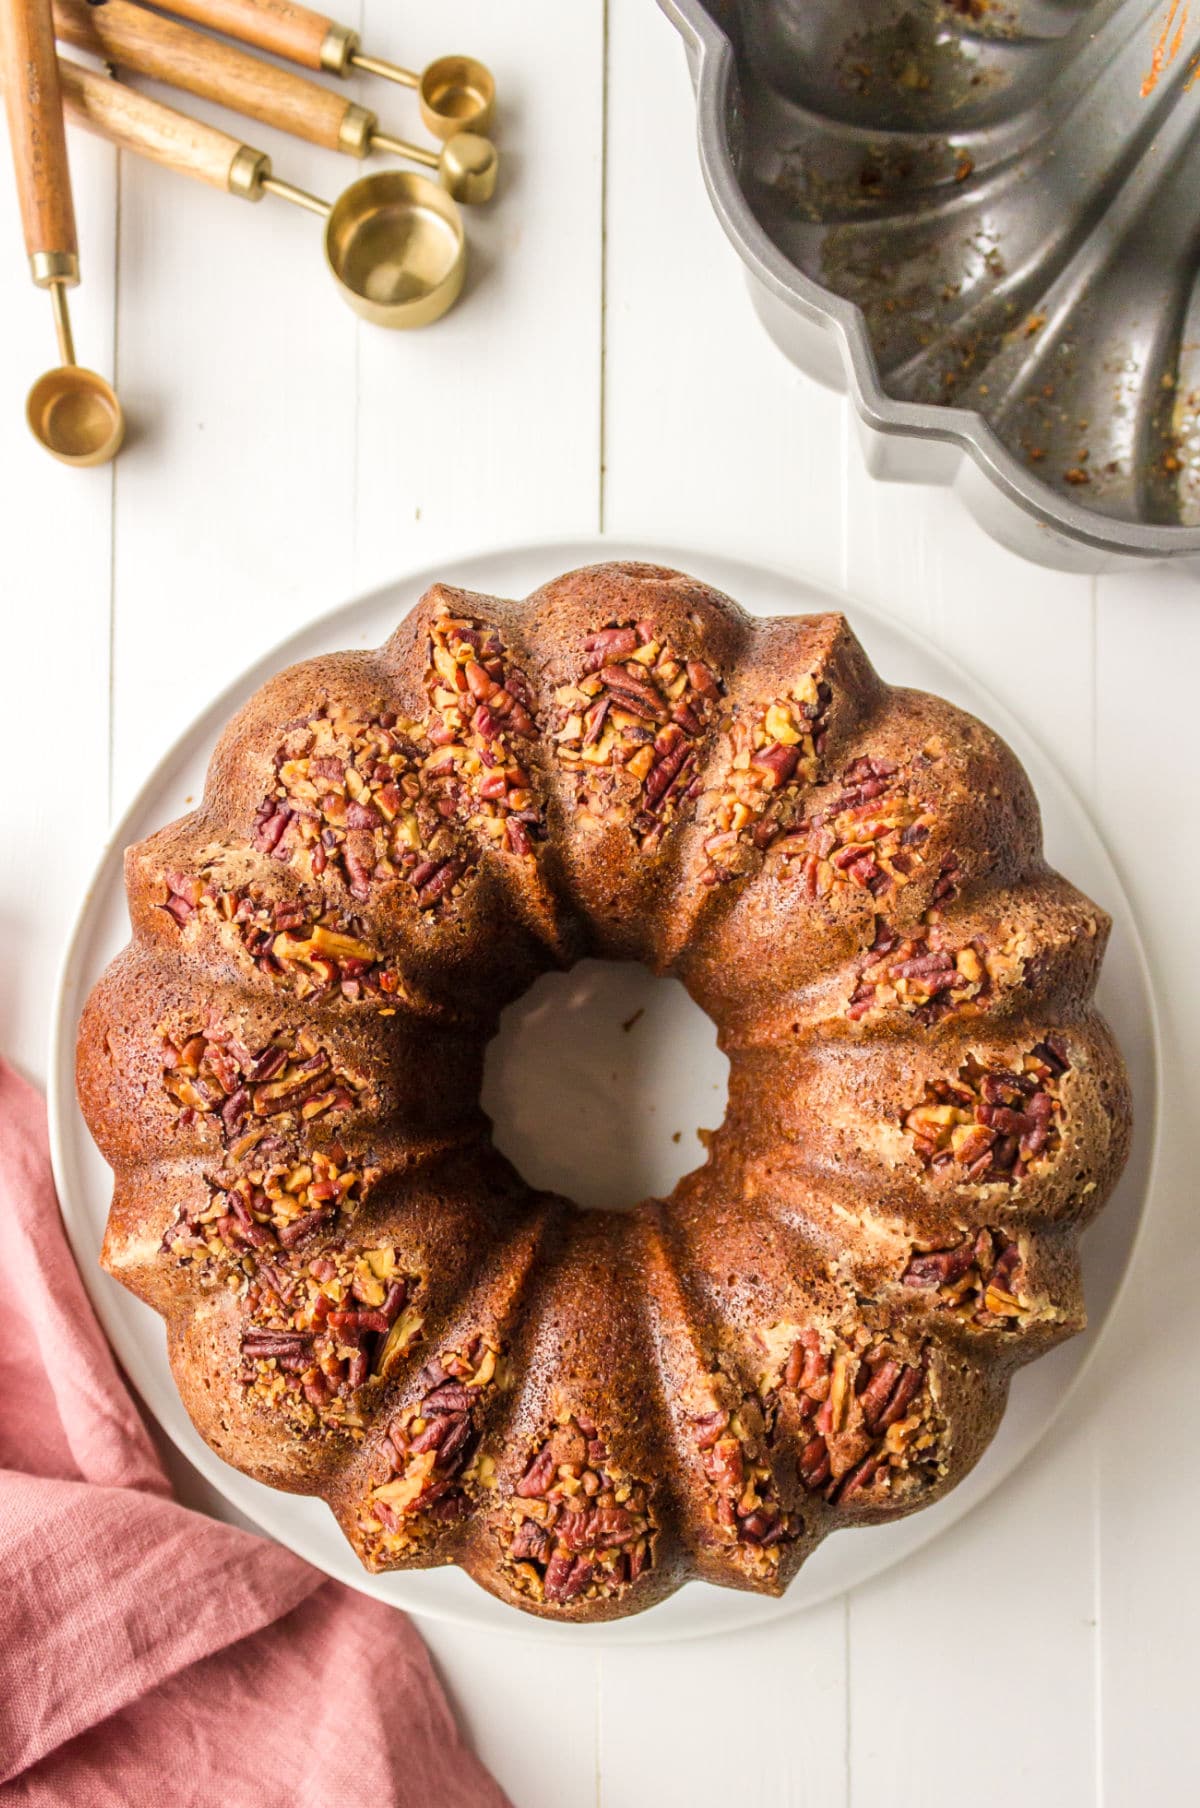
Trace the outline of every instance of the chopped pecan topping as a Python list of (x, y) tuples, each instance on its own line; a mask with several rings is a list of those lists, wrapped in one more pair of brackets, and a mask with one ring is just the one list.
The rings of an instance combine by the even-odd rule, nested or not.
[[(924, 847), (936, 818), (914, 790), (910, 775), (893, 762), (863, 757), (852, 762), (842, 775), (843, 791), (784, 836), (778, 844), (785, 860), (802, 862), (802, 881), (809, 898), (820, 898), (839, 885), (854, 885), (881, 899), (899, 889), (917, 874), (925, 862)], [(932, 763), (928, 752), (918, 756), (913, 765)]]
[[(698, 748), (715, 715), (724, 684), (702, 660), (682, 660), (648, 620), (630, 624), (614, 623), (587, 637), (580, 677), (557, 690), (553, 739), (558, 760), (576, 777), (576, 806), (597, 818), (627, 816), (640, 848), (651, 849), (687, 801), (697, 795), (700, 780)], [(622, 772), (637, 782), (637, 795), (631, 807), (622, 801), (619, 776)]]
[(406, 992), (398, 972), (383, 961), (358, 919), (307, 898), (270, 901), (253, 886), (221, 887), (203, 875), (167, 874), (168, 897), (162, 907), (183, 927), (204, 917), (218, 924), (229, 924), (258, 969), (269, 978), (287, 984), (301, 1000), (337, 994), (350, 1001), (371, 998), (387, 1013)]
[(1019, 1245), (999, 1229), (986, 1228), (947, 1247), (915, 1248), (900, 1278), (906, 1287), (933, 1292), (937, 1305), (963, 1321), (985, 1327), (1016, 1328), (1037, 1320), (1056, 1316), (1053, 1306), (1037, 1304), (1021, 1292), (1025, 1269)]
[(390, 1473), (369, 1492), (358, 1519), (369, 1561), (375, 1564), (404, 1555), (438, 1529), (461, 1518), (468, 1510), (472, 1492), (494, 1485), (494, 1464), (478, 1450), (483, 1408), (493, 1394), (507, 1385), (506, 1366), (500, 1345), (478, 1333), (462, 1349), (445, 1352), (425, 1368), (420, 1377), (421, 1399), (398, 1415), (389, 1432)]
[(947, 936), (937, 921), (937, 911), (929, 911), (919, 929), (904, 937), (881, 918), (876, 918), (876, 932), (871, 948), (859, 963), (856, 985), (847, 1007), (847, 1015), (857, 1022), (876, 1012), (899, 1010), (928, 1027), (956, 1010), (985, 1008), (993, 987), (989, 948), (980, 936), (959, 944)]
[(432, 750), (424, 770), (442, 796), (451, 800), (457, 815), (508, 853), (529, 857), (546, 832), (528, 768), (528, 753), (519, 746), (532, 740), (537, 731), (533, 700), (526, 677), (509, 657), (496, 627), (445, 615), (436, 621), (431, 632), (429, 690), (436, 717), (428, 731)]
[(507, 1506), (507, 1526), (502, 1538), (502, 1562), (517, 1591), (545, 1604), (561, 1605), (578, 1598), (594, 1599), (615, 1596), (652, 1566), (655, 1527), (646, 1484), (631, 1477), (612, 1462), (607, 1446), (593, 1423), (576, 1415), (559, 1421), (533, 1455)]
[(301, 1132), (314, 1122), (351, 1109), (365, 1093), (365, 1082), (337, 1066), (316, 1036), (305, 1028), (292, 1037), (283, 1034), (253, 1054), (231, 1032), (213, 1029), (163, 1040), (164, 1088), (180, 1109), (181, 1125), (206, 1115), (219, 1125), (228, 1165), (209, 1177), (206, 1202), (182, 1206), (163, 1237), (162, 1249), (180, 1261), (231, 1274), (254, 1271), (256, 1258), (297, 1247), (308, 1236), (355, 1212), (375, 1172), (356, 1163), (336, 1139), (319, 1149), (301, 1146)]
[(817, 782), (832, 694), (829, 685), (810, 674), (803, 677), (789, 693), (767, 704), (736, 713), (729, 729), (730, 761), (723, 788), (706, 796), (701, 813), (713, 826), (703, 845), (710, 861), (702, 876), (705, 883), (715, 885), (751, 869), (756, 858), (797, 823), (801, 791)]
[(902, 1120), (925, 1169), (959, 1168), (963, 1180), (976, 1183), (1020, 1181), (1033, 1165), (1053, 1159), (1061, 1142), (1059, 1082), (1070, 1066), (1065, 1042), (1058, 1035), (1049, 1035), (1022, 1057), (1022, 1071), (984, 1066), (970, 1054), (955, 1077), (927, 1081), (922, 1099)]
[[(813, 1327), (785, 1337), (781, 1358), (764, 1377), (760, 1390), (770, 1425), (785, 1401), (800, 1417), (797, 1473), (804, 1488), (840, 1505), (861, 1496), (864, 1504), (877, 1504), (903, 1486), (926, 1486), (938, 1474), (941, 1425), (928, 1383), (926, 1351), (908, 1361), (895, 1344), (858, 1325), (850, 1336), (825, 1339)], [(779, 1347), (778, 1329), (762, 1338), (769, 1347)]]
[(412, 1304), (420, 1278), (403, 1270), (398, 1250), (382, 1247), (353, 1252), (327, 1252), (303, 1266), (259, 1260), (246, 1293), (253, 1320), (242, 1332), (240, 1381), (245, 1389), (259, 1400), (279, 1410), (300, 1430), (340, 1428), (361, 1432), (359, 1394), (369, 1381), (381, 1380), (419, 1337), (422, 1321)]
[(294, 1248), (314, 1231), (328, 1229), (335, 1220), (352, 1218), (375, 1171), (353, 1167), (339, 1143), (290, 1160), (277, 1159), (278, 1142), (267, 1136), (252, 1151), (249, 1166), (217, 1175), (210, 1181), (207, 1204), (197, 1209), (182, 1208), (164, 1236), (162, 1248), (182, 1262), (201, 1265), (239, 1262), (249, 1253)]
[(276, 786), (259, 808), (253, 834), (254, 847), (278, 859), (298, 864), (317, 882), (330, 870), (338, 872), (353, 898), (366, 901), (375, 882), (403, 876), (414, 891), (419, 908), (432, 909), (458, 889), (471, 864), (459, 846), (452, 825), (458, 809), (455, 774), (440, 763), (441, 748), (432, 747), (432, 731), (423, 723), (403, 723), (389, 710), (362, 722), (332, 704), (289, 731), (275, 758)]
[(325, 1115), (351, 1110), (364, 1092), (366, 1082), (338, 1066), (313, 1031), (281, 1032), (264, 1047), (252, 1052), (231, 1031), (212, 1028), (175, 1036), (163, 1034), (163, 1087), (180, 1109), (180, 1124), (190, 1124), (200, 1114), (218, 1119), (223, 1139), (237, 1159), (250, 1152), (269, 1131), (281, 1137)]
[(709, 1380), (710, 1410), (688, 1417), (689, 1430), (713, 1493), (711, 1513), (718, 1536), (742, 1549), (753, 1568), (765, 1576), (778, 1566), (783, 1546), (795, 1538), (800, 1528), (781, 1503), (768, 1452), (768, 1429), (760, 1398), (741, 1390), (720, 1370)]

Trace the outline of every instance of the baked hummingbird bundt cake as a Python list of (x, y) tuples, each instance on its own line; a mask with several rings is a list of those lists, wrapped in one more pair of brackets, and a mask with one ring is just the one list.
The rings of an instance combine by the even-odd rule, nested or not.
[[(1077, 1240), (1121, 1172), (1130, 1111), (1121, 1060), (1091, 1001), (1108, 919), (1043, 863), (1037, 803), (1004, 742), (944, 700), (883, 685), (840, 615), (756, 620), (697, 580), (649, 565), (608, 564), (567, 574), (520, 603), (435, 585), (382, 649), (311, 659), (266, 684), (221, 736), (200, 808), (127, 852), (132, 940), (92, 992), (79, 1033), (79, 1092), (88, 1123), (116, 1178), (103, 1265), (165, 1318), (175, 1379), (198, 1430), (227, 1462), (275, 1487), (322, 1496), (370, 1570), (456, 1563), (513, 1606), (567, 1621), (638, 1612), (691, 1578), (776, 1594), (829, 1531), (911, 1512), (953, 1487), (991, 1439), (1013, 1370), (1082, 1327)], [(496, 1151), (479, 1104), (483, 1055), (501, 1010), (541, 973), (588, 956), (637, 961), (678, 977), (716, 1024), (730, 1063), (728, 1111), (703, 1167), (631, 1212), (591, 1212), (530, 1189)]]

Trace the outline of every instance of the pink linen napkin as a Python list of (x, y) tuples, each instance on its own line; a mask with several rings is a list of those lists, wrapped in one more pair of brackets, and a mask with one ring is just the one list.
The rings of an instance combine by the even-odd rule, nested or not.
[(43, 1104), (38, 1094), (0, 1060), (0, 1269), (5, 1305), (0, 1345), (0, 1794), (4, 1801), (77, 1808), (390, 1808), (505, 1808), (506, 1797), (463, 1744), (420, 1637), (399, 1612), (335, 1583), (279, 1546), (176, 1504), (144, 1424), (97, 1324), (65, 1239), (50, 1173)]

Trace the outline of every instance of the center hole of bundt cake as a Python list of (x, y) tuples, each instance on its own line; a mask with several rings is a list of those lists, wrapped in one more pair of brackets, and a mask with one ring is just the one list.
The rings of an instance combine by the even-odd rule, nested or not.
[(546, 974), (502, 1015), (499, 1030), (486, 1052), (482, 1103), (494, 1123), (496, 1144), (533, 1186), (566, 1195), (587, 1208), (627, 1209), (645, 1197), (669, 1195), (680, 1177), (705, 1160), (700, 1132), (718, 1126), (726, 1108), (728, 1061), (718, 1048), (715, 1027), (677, 980), (658, 978), (638, 964), (587, 960), (565, 973)]

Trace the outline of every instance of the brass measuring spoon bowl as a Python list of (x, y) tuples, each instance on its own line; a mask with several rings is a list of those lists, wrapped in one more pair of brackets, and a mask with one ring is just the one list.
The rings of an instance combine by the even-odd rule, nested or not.
[(49, 283), (63, 364), (43, 374), (32, 386), (26, 401), (26, 419), (32, 434), (45, 449), (64, 464), (78, 467), (95, 466), (109, 462), (121, 448), (125, 433), (125, 417), (112, 385), (96, 373), (77, 364), (63, 286), (59, 281)]
[(115, 457), (124, 440), (125, 426), (123, 414), (112, 387), (97, 374), (83, 367), (72, 365), (48, 370), (31, 388), (26, 402), (26, 418), (31, 431), (42, 446), (64, 464), (79, 467), (102, 465)]
[(455, 200), (473, 205), (484, 203), (494, 196), (498, 176), (499, 156), (495, 146), (490, 140), (474, 132), (458, 132), (445, 141), (439, 164), (441, 179), (446, 189)]
[[(469, 56), (449, 55), (437, 59), (421, 72), (418, 93), (419, 106), (425, 127), (436, 137), (448, 139), (464, 131), (486, 133), (492, 122), (496, 92), (494, 77), (483, 63)], [(359, 66), (370, 66), (360, 59)]]
[(359, 178), (330, 206), (268, 174), (260, 181), (263, 189), (325, 215), (325, 257), (330, 270), (353, 311), (374, 324), (395, 329), (410, 329), (430, 324), (445, 314), (461, 294), (466, 270), (466, 241), (461, 216), (451, 196), (438, 184), (416, 173), (389, 170)]
[(494, 195), (499, 171), (499, 154), (492, 141), (474, 132), (458, 132), (445, 141), (437, 151), (393, 138), (377, 131), (373, 134), (371, 148), (394, 152), (437, 172), (441, 183), (454, 200), (471, 205), (485, 203)]

